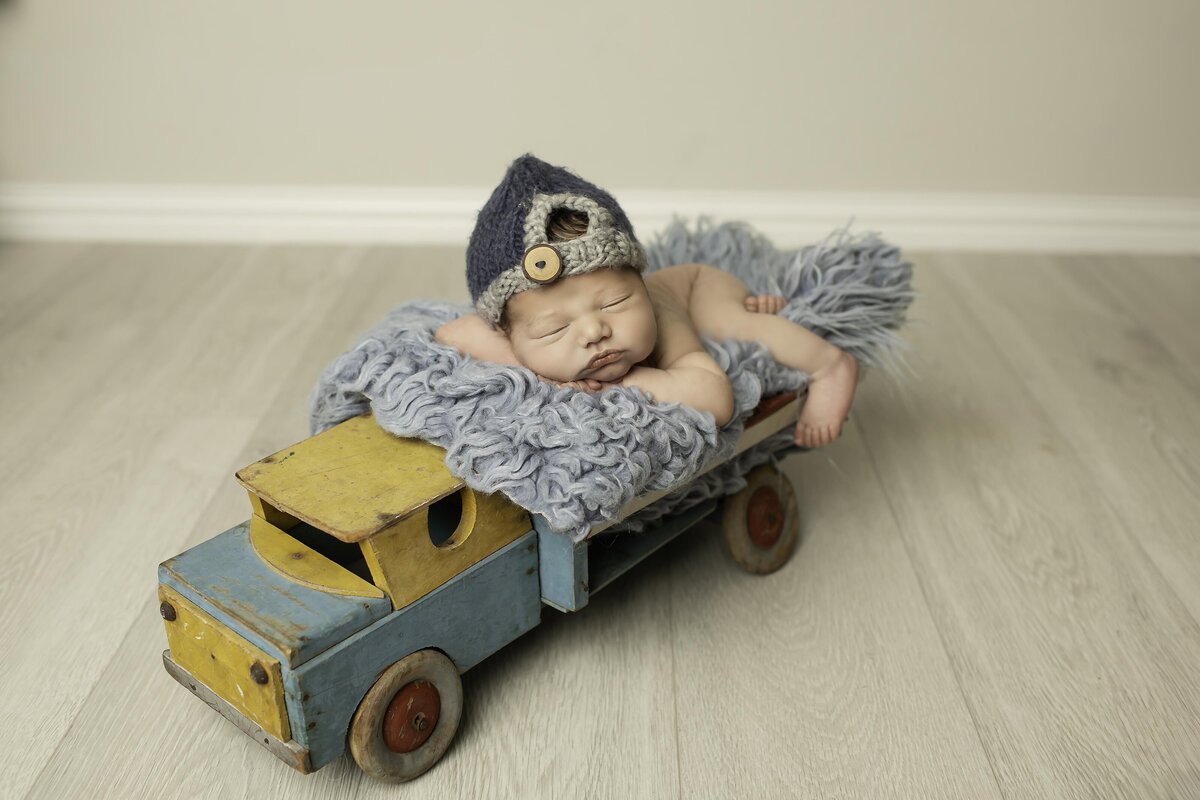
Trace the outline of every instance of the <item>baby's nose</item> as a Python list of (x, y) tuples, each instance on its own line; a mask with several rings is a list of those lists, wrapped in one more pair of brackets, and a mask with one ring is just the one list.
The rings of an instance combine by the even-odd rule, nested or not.
[(582, 328), (584, 336), (588, 343), (594, 342), (606, 337), (611, 333), (610, 328), (603, 320), (596, 317), (591, 317)]

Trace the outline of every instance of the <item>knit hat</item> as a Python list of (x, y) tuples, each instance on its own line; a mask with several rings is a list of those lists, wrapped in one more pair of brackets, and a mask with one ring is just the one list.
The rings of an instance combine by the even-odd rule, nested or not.
[[(646, 257), (624, 212), (610, 194), (561, 167), (551, 165), (528, 153), (514, 160), (501, 181), (479, 213), (467, 250), (467, 279), (473, 302), (478, 313), (496, 327), (509, 297), (566, 276), (588, 273), (606, 266), (628, 265), (640, 272), (646, 268)], [(571, 241), (549, 243), (546, 231), (552, 212), (560, 208), (580, 211), (588, 217), (587, 233)]]

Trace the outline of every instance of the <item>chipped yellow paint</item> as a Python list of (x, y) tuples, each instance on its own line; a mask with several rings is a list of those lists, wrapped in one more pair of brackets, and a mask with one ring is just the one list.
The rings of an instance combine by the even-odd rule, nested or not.
[(430, 535), (428, 505), (360, 544), (375, 583), (388, 593), (395, 609), (400, 609), (442, 585), (469, 567), (529, 531), (532, 526), (528, 512), (513, 503), (501, 493), (484, 494), (465, 487), (460, 490), (462, 512), (460, 521), (454, 533), (440, 546), (434, 544)]
[[(287, 717), (279, 662), (227, 628), (170, 587), (159, 584), (159, 598), (175, 608), (175, 620), (164, 620), (171, 658), (260, 727), (282, 741), (290, 740), (290, 728)], [(251, 668), (256, 662), (262, 666), (267, 676), (267, 683), (261, 686), (252, 679)]]
[(369, 414), (353, 418), (246, 467), (237, 473), (237, 478), (260, 503), (258, 516), (269, 519), (268, 506), (327, 532), (344, 542), (359, 542), (395, 525), (426, 505), (459, 490), (464, 484), (444, 466), (445, 449), (419, 439), (400, 438), (382, 430)]
[(381, 598), (385, 596), (383, 591), (258, 516), (251, 516), (250, 521), (250, 541), (256, 553), (270, 568), (289, 580), (312, 589), (339, 595)]

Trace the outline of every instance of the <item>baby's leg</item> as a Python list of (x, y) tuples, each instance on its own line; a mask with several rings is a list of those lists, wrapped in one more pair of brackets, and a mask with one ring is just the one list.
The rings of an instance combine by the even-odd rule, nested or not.
[(838, 437), (849, 410), (857, 384), (858, 364), (854, 358), (810, 331), (782, 317), (748, 310), (745, 302), (750, 293), (748, 288), (736, 277), (715, 267), (703, 265), (697, 270), (691, 292), (689, 308), (693, 323), (700, 332), (716, 339), (731, 338), (760, 341), (778, 362), (811, 375), (808, 393), (795, 430), (795, 444), (807, 447), (819, 447), (828, 444)]

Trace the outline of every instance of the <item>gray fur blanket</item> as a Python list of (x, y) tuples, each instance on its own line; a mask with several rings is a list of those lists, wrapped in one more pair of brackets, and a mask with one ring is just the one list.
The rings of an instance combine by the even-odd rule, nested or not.
[[(763, 396), (805, 387), (809, 376), (776, 363), (758, 342), (702, 340), (706, 349), (726, 371), (734, 389), (735, 413), (730, 423), (718, 430), (712, 415), (675, 403), (653, 403), (639, 388), (613, 387), (597, 393), (554, 387), (525, 368), (478, 361), (432, 339), (444, 322), (473, 311), (469, 305), (415, 300), (394, 309), (359, 342), (325, 369), (310, 397), (310, 422), (313, 435), (368, 409), (383, 428), (399, 436), (422, 438), (446, 448), (446, 467), (473, 489), (487, 493), (502, 492), (521, 507), (542, 515), (551, 528), (579, 541), (600, 524), (612, 522), (633, 497), (679, 485), (715, 459), (720, 465), (612, 527), (636, 532), (660, 516), (745, 487), (746, 472), (794, 447), (790, 428), (728, 460), (749, 415)], [(844, 228), (833, 232), (824, 242), (794, 250), (779, 250), (747, 223), (715, 223), (703, 217), (692, 226), (677, 218), (647, 246), (648, 272), (679, 263), (701, 262), (718, 266), (739, 277), (755, 293), (782, 294), (789, 302), (779, 314), (817, 333), (869, 366), (897, 368), (903, 343), (896, 335), (912, 299), (911, 265), (874, 233), (853, 236)]]

